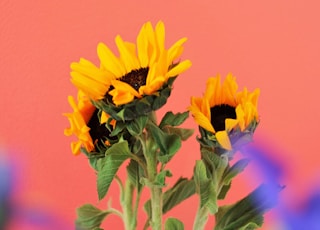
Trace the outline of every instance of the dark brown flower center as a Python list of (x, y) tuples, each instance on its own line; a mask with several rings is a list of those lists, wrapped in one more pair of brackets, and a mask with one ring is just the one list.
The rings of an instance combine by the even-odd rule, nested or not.
[(225, 119), (229, 118), (234, 119), (236, 119), (236, 115), (235, 108), (229, 105), (223, 104), (222, 105), (218, 105), (213, 107), (210, 109), (211, 113), (211, 124), (213, 125), (215, 132), (225, 130)]
[(136, 91), (138, 91), (140, 87), (146, 84), (146, 81), (149, 69), (147, 66), (146, 68), (142, 68), (138, 70), (133, 70), (125, 75), (126, 76), (121, 77), (121, 79), (120, 80), (128, 84), (133, 87)]
[(105, 140), (107, 136), (108, 138), (110, 133), (109, 131), (106, 127), (105, 124), (100, 124), (100, 122), (98, 116), (98, 109), (96, 109), (93, 114), (91, 118), (88, 123), (88, 126), (90, 129), (89, 133), (94, 143), (97, 139), (98, 140), (102, 139)]

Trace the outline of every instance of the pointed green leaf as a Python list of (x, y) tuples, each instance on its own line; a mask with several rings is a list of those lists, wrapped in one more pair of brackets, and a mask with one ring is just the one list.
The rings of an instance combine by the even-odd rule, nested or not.
[(163, 161), (163, 163), (167, 163), (178, 150), (180, 149), (181, 145), (181, 139), (175, 134), (168, 134), (162, 131), (158, 126), (151, 122), (149, 122), (148, 128), (152, 135), (159, 148), (160, 148), (161, 154), (166, 156), (158, 160)]
[(200, 197), (200, 207), (207, 207), (212, 214), (217, 212), (218, 209), (217, 202), (216, 186), (214, 181), (210, 179), (207, 178), (205, 165), (202, 160), (197, 160), (196, 163), (194, 174), (194, 179), (196, 187), (196, 190)]
[[(175, 184), (174, 186), (166, 191), (163, 196), (163, 212), (164, 214), (171, 210), (174, 207), (194, 194), (195, 194), (195, 184), (193, 180), (189, 180), (185, 178), (180, 178)], [(149, 199), (144, 205), (144, 209), (146, 212), (149, 218), (151, 218), (151, 203)]]
[(116, 136), (123, 131), (126, 125), (123, 121), (117, 121), (115, 126), (112, 131), (111, 130), (110, 136)]
[(175, 218), (168, 218), (165, 223), (165, 230), (184, 230), (184, 226), (182, 222), (179, 220)]
[(106, 152), (106, 156), (102, 159), (102, 164), (101, 168), (98, 172), (97, 177), (97, 187), (99, 200), (103, 199), (107, 192), (111, 183), (119, 168), (125, 160), (129, 158), (130, 156), (130, 150), (129, 150), (127, 141), (123, 141), (115, 144), (110, 147)]
[(226, 196), (226, 195), (231, 187), (231, 181), (229, 184), (225, 185), (223, 185), (219, 193), (218, 198), (219, 200), (223, 200)]
[(193, 135), (194, 131), (193, 129), (178, 128), (170, 126), (166, 126), (162, 128), (162, 130), (169, 134), (174, 134), (178, 135), (181, 139), (183, 141), (187, 140), (189, 137)]
[(168, 170), (164, 170), (162, 171), (156, 175), (155, 181), (154, 184), (156, 186), (164, 187), (165, 185), (165, 181), (166, 177), (171, 177), (172, 175), (172, 173)]
[(187, 111), (183, 113), (178, 113), (174, 114), (170, 111), (168, 112), (167, 112), (161, 121), (159, 127), (161, 128), (168, 125), (169, 126), (178, 126), (182, 124), (188, 117), (189, 116), (189, 112)]
[(127, 129), (132, 136), (135, 136), (140, 135), (145, 127), (148, 117), (146, 116), (140, 116), (128, 122), (126, 122), (127, 128)]
[[(222, 230), (245, 229), (253, 229), (252, 226), (261, 226), (263, 222), (263, 214), (271, 208), (276, 204), (276, 200), (274, 196), (270, 195), (268, 197), (268, 191), (271, 189), (266, 185), (261, 185), (251, 193), (233, 205), (219, 209), (215, 230)], [(283, 188), (277, 187), (276, 189), (280, 190)], [(222, 210), (223, 214), (220, 213)]]
[(141, 176), (142, 178), (143, 171), (139, 165), (136, 161), (131, 159), (130, 162), (127, 167), (127, 171), (128, 177), (131, 182), (137, 189), (139, 192), (142, 188), (142, 184), (140, 182)]
[(174, 207), (176, 206), (194, 194), (195, 194), (195, 184), (193, 180), (189, 180), (186, 178), (180, 178), (173, 186), (173, 187), (169, 189), (164, 193), (163, 200), (163, 213), (166, 213)]
[(110, 212), (106, 211), (103, 211), (97, 208), (90, 204), (85, 204), (77, 209), (76, 212), (77, 212), (77, 216), (76, 225), (82, 229), (91, 229), (98, 228), (101, 224), (104, 219)]

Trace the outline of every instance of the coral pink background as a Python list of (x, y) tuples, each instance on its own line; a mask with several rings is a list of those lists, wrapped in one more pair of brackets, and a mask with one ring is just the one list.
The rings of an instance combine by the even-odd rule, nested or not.
[[(261, 122), (255, 136), (256, 141), (276, 150), (272, 157), (283, 165), (284, 172), (283, 183), (287, 185), (281, 196), (289, 203), (301, 199), (318, 178), (319, 172), (318, 146), (320, 125), (319, 86), (320, 61), (319, 3), (315, 0), (230, 1), (205, 0), (195, 1), (109, 1), (104, 0), (86, 1), (81, 0), (75, 1), (19, 1), (1, 0), (0, 5), (0, 104), (1, 111), (0, 128), (0, 145), (10, 159), (16, 162), (16, 202), (25, 207), (35, 207), (54, 214), (73, 227), (75, 208), (83, 203), (93, 203), (105, 208), (106, 200), (98, 204), (95, 186), (95, 177), (84, 156), (74, 157), (71, 153), (69, 145), (71, 140), (63, 135), (63, 129), (68, 126), (68, 121), (61, 113), (71, 111), (66, 97), (77, 93), (69, 79), (69, 64), (84, 57), (97, 63), (96, 46), (101, 40), (115, 51), (114, 38), (118, 33), (126, 40), (134, 41), (141, 25), (149, 19), (153, 24), (162, 19), (166, 25), (167, 47), (181, 37), (188, 37), (183, 58), (193, 61), (193, 67), (178, 78), (172, 95), (167, 105), (158, 112), (160, 116), (167, 110), (182, 112), (188, 106), (190, 95), (202, 95), (207, 77), (220, 73), (223, 77), (231, 71), (237, 78), (240, 88), (246, 86), (251, 90), (260, 86), (261, 92), (259, 107)], [(195, 135), (183, 147), (170, 166), (175, 176), (167, 182), (172, 183), (180, 176), (191, 176), (194, 162), (199, 156)], [(259, 179), (253, 178), (249, 168), (235, 184), (228, 201), (239, 198), (259, 183)], [(191, 229), (193, 216), (198, 205), (195, 196), (169, 213), (184, 221), (187, 229)], [(265, 229), (274, 229), (280, 222), (272, 212), (267, 215)], [(118, 217), (112, 217), (106, 222), (113, 229), (123, 229)], [(118, 207), (117, 201), (118, 187), (113, 183), (110, 192), (114, 206)], [(197, 128), (193, 121), (189, 119), (184, 126)]]

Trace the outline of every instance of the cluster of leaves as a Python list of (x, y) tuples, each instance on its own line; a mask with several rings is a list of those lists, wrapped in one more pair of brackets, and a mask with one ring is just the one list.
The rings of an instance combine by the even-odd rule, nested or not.
[[(125, 161), (129, 160), (129, 164), (126, 166), (127, 170), (128, 178), (139, 194), (144, 186), (150, 187), (155, 186), (162, 187), (166, 186), (165, 180), (167, 176), (171, 176), (171, 172), (165, 168), (166, 164), (171, 160), (181, 147), (181, 142), (187, 139), (193, 134), (193, 130), (178, 127), (188, 118), (189, 112), (179, 113), (175, 114), (171, 112), (167, 112), (158, 125), (155, 120), (154, 113), (150, 113), (147, 115), (143, 114), (133, 119), (126, 120), (121, 117), (121, 120), (117, 120), (116, 125), (112, 128), (110, 136), (117, 136), (119, 141), (107, 147), (103, 153), (96, 154), (86, 153), (89, 158), (90, 165), (97, 171), (97, 188), (99, 201), (105, 197), (112, 182), (116, 177), (118, 171)], [(114, 212), (112, 209), (105, 210), (101, 210), (87, 203), (78, 209), (78, 214), (77, 225), (85, 229), (98, 229), (105, 217)], [(164, 212), (166, 212), (194, 193), (194, 187), (186, 178), (181, 178), (172, 188), (167, 190), (164, 194)], [(148, 176), (146, 161), (146, 154), (151, 154), (156, 156), (156, 164), (161, 165), (161, 169), (152, 182)], [(145, 205), (145, 209), (149, 217), (151, 216), (150, 200)], [(176, 223), (171, 218), (166, 225), (171, 226)], [(117, 114), (126, 114), (121, 110)], [(185, 190), (186, 186), (191, 189)], [(187, 191), (184, 195), (183, 191)], [(126, 107), (127, 112), (129, 107)]]
[[(235, 151), (227, 151), (220, 146), (213, 134), (200, 127), (200, 135), (197, 139), (200, 144), (201, 160), (196, 161), (192, 178), (179, 178), (171, 188), (166, 185), (166, 178), (172, 176), (171, 171), (165, 167), (172, 159), (181, 147), (181, 142), (186, 140), (193, 134), (193, 130), (180, 127), (189, 116), (189, 112), (177, 113), (167, 112), (158, 124), (154, 111), (164, 105), (170, 95), (174, 78), (170, 78), (167, 84), (154, 95), (150, 95), (118, 107), (106, 99), (100, 101), (92, 102), (99, 110), (107, 113), (111, 116), (106, 126), (110, 133), (110, 145), (104, 145), (95, 152), (84, 152), (88, 157), (91, 165), (97, 174), (97, 185), (98, 199), (102, 200), (106, 195), (112, 182), (116, 179), (120, 186), (121, 193), (120, 198), (124, 210), (128, 209), (126, 215), (131, 215), (130, 225), (132, 230), (136, 225), (136, 219), (137, 211), (127, 205), (132, 205), (132, 197), (127, 193), (136, 190), (136, 194), (140, 194), (144, 187), (152, 188), (156, 187), (161, 189), (167, 186), (162, 196), (162, 213), (166, 213), (192, 195), (197, 194), (199, 198), (199, 217), (195, 222), (201, 226), (205, 223), (209, 215), (215, 215), (216, 221), (215, 230), (241, 229), (246, 230), (258, 228), (263, 222), (263, 214), (274, 205), (273, 200), (261, 199), (257, 196), (264, 189), (263, 185), (236, 203), (231, 205), (219, 207), (217, 203), (219, 199), (224, 199), (231, 187), (232, 179), (244, 170), (249, 163), (249, 159), (242, 159), (231, 165), (229, 164)], [(86, 204), (77, 209), (78, 216), (76, 223), (79, 229), (92, 229), (99, 230), (102, 222), (109, 214), (115, 214), (123, 218), (125, 214), (108, 206), (107, 210), (102, 210), (90, 204)], [(239, 130), (232, 130), (229, 134), (233, 147), (240, 146), (250, 141), (258, 123), (254, 121), (243, 133)], [(166, 230), (179, 229), (184, 229), (183, 223), (175, 218), (168, 218), (164, 226)], [(130, 162), (126, 166), (129, 189), (117, 178), (117, 173), (126, 161)], [(151, 201), (149, 200), (143, 205), (148, 217), (146, 228), (152, 220), (152, 208)], [(153, 175), (149, 170), (152, 160), (156, 169), (161, 168)], [(109, 124), (112, 119), (117, 121), (114, 127)], [(139, 207), (139, 198), (134, 206)]]

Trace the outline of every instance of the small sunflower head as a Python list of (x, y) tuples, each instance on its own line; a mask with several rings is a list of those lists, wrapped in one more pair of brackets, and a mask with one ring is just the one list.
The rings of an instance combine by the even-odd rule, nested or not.
[(119, 35), (115, 37), (115, 42), (118, 49), (119, 55), (115, 55), (105, 44), (99, 43), (97, 49), (98, 56), (100, 60), (100, 66), (97, 67), (89, 61), (82, 59), (77, 63), (71, 63), (71, 80), (75, 86), (85, 92), (99, 107), (104, 110), (117, 120), (130, 120), (135, 118), (129, 114), (144, 115), (149, 112), (157, 109), (166, 103), (171, 91), (173, 82), (178, 75), (186, 70), (191, 66), (191, 62), (188, 60), (177, 62), (177, 59), (181, 56), (186, 38), (182, 38), (175, 43), (168, 49), (165, 48), (165, 28), (163, 22), (159, 21), (154, 29), (150, 22), (145, 23), (140, 30), (135, 43), (127, 42), (122, 39)]
[(207, 80), (206, 90), (203, 97), (191, 97), (191, 105), (188, 107), (200, 129), (201, 137), (199, 141), (204, 144), (229, 151), (233, 150), (239, 147), (243, 144), (251, 140), (251, 138), (259, 121), (257, 107), (258, 97), (260, 92), (258, 88), (252, 92), (248, 92), (246, 88), (242, 91), (238, 92), (238, 86), (234, 77), (230, 73), (221, 85), (220, 76), (212, 77)]
[(106, 125), (106, 121), (109, 121), (109, 117), (106, 113), (102, 112), (102, 113), (94, 106), (92, 104), (87, 96), (81, 91), (79, 91), (78, 96), (77, 103), (72, 96), (67, 97), (70, 104), (74, 112), (64, 114), (68, 119), (70, 123), (70, 127), (64, 130), (64, 134), (67, 136), (75, 135), (78, 140), (71, 142), (71, 150), (74, 155), (78, 155), (80, 152), (89, 153), (93, 152), (102, 147), (109, 144), (110, 132)]

